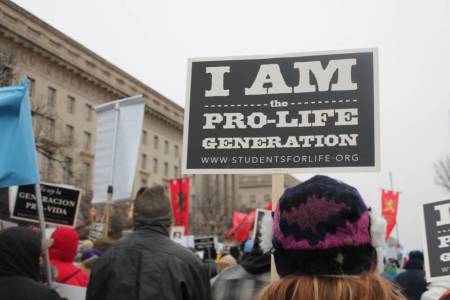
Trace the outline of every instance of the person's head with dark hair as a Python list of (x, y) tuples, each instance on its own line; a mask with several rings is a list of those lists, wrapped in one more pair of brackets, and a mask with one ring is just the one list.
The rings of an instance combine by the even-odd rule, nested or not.
[(172, 223), (172, 210), (169, 198), (166, 196), (164, 188), (160, 185), (157, 185), (150, 188), (148, 187), (142, 187), (138, 192), (134, 203), (133, 220), (134, 229), (138, 229), (143, 226), (154, 225), (161, 225), (166, 228), (168, 235), (169, 233), (169, 229)]
[(50, 245), (49, 240), (42, 240), (42, 236), (40, 232), (28, 228), (20, 227), (12, 227), (0, 231), (0, 291), (1, 299), (12, 299), (16, 300), (31, 299), (62, 300), (58, 294), (50, 288), (38, 282), (40, 278), (40, 260), (42, 251)]
[(240, 256), (240, 252), (239, 247), (233, 246), (231, 247), (230, 248), (230, 255), (232, 255), (236, 260), (237, 261), (239, 262)]
[(206, 248), (208, 249), (204, 249), (204, 260), (216, 260), (217, 256), (217, 252), (215, 248)]
[[(261, 293), (259, 300), (322, 299), (338, 299), (397, 300), (404, 299), (396, 288), (378, 274), (378, 262), (377, 249), (383, 245), (385, 232), (384, 221), (381, 217), (375, 217), (366, 206), (359, 192), (353, 187), (342, 182), (326, 176), (314, 176), (313, 178), (285, 191), (274, 211), (271, 244), (277, 271), (281, 278), (278, 282), (274, 282)], [(266, 237), (262, 236), (262, 244), (266, 245)]]
[(414, 250), (416, 251), (411, 251), (409, 254), (409, 258), (410, 260), (415, 259), (424, 261), (424, 255), (422, 251)]
[(427, 289), (427, 283), (425, 279), (424, 264), (424, 257), (422, 251), (411, 251), (409, 254), (409, 258), (404, 267), (405, 271), (396, 276), (394, 280), (398, 285), (401, 289), (404, 295), (409, 299), (420, 299), (422, 295)]
[(0, 277), (9, 276), (22, 276), (37, 280), (39, 276), (39, 261), (41, 253), (41, 235), (39, 232), (29, 229), (21, 227), (13, 227), (0, 231)]

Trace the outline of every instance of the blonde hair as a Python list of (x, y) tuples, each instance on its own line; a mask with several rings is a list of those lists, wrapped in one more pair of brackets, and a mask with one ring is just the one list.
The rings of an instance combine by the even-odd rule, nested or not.
[(226, 255), (220, 259), (219, 262), (216, 263), (218, 272), (220, 272), (224, 270), (226, 268), (231, 267), (237, 265), (237, 263), (234, 257), (230, 255)]
[(327, 300), (331, 299), (336, 300), (406, 300), (397, 287), (377, 274), (370, 273), (359, 276), (339, 276), (334, 277), (316, 276), (288, 276), (272, 283), (263, 290), (256, 299), (259, 300)]

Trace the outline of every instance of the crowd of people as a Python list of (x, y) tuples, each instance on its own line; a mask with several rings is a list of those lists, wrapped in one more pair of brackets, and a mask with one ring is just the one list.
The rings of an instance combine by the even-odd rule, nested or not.
[[(62, 298), (51, 287), (43, 283), (45, 271), (42, 253), (48, 249), (54, 282), (87, 288), (85, 300), (166, 299), (195, 300), (231, 300), (235, 299), (278, 300), (361, 300), (441, 300), (450, 299), (450, 282), (440, 281), (427, 284), (425, 277), (423, 252), (413, 250), (406, 259), (388, 258), (383, 250), (385, 229), (382, 218), (375, 216), (365, 204), (357, 189), (342, 182), (326, 176), (316, 176), (294, 187), (287, 189), (282, 196), (272, 216), (264, 218), (260, 237), (256, 241), (248, 240), (239, 247), (232, 247), (228, 253), (208, 253), (202, 260), (191, 250), (171, 240), (169, 234), (173, 219), (171, 205), (162, 186), (141, 188), (137, 194), (133, 216), (133, 233), (105, 247), (87, 240), (80, 242), (77, 230), (67, 227), (57, 227), (49, 239), (43, 239), (39, 231), (21, 227), (14, 227), (0, 231), (0, 293), (2, 299), (20, 300), (37, 299), (57, 300)], [(277, 272), (271, 272), (271, 256)]]

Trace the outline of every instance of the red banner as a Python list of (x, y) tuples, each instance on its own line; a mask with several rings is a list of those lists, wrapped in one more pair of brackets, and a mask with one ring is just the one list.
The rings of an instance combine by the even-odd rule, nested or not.
[(233, 228), (229, 230), (226, 236), (228, 238), (232, 238), (237, 241), (241, 242), (245, 241), (249, 239), (249, 234), (253, 226), (255, 219), (256, 213), (255, 209), (248, 214), (240, 212), (234, 211), (233, 214)]
[(174, 220), (175, 226), (184, 226), (185, 230), (184, 234), (188, 236), (189, 228), (189, 192), (190, 186), (188, 177), (184, 178), (181, 178), (170, 180), (170, 194), (172, 206)]
[(247, 214), (242, 212), (234, 211), (233, 214), (233, 226), (227, 233), (226, 238), (230, 238), (234, 236), (237, 230), (240, 226), (247, 216)]
[(385, 219), (386, 219), (387, 223), (386, 239), (388, 239), (391, 234), (392, 231), (396, 224), (397, 220), (398, 205), (399, 197), (399, 193), (394, 191), (386, 190), (382, 190), (382, 214)]

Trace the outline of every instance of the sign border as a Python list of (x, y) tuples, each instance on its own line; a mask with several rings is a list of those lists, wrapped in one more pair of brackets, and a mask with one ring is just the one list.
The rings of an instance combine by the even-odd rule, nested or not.
[[(344, 172), (348, 173), (355, 172), (380, 172), (381, 168), (380, 155), (380, 125), (379, 118), (380, 114), (379, 107), (379, 81), (378, 58), (378, 47), (364, 48), (342, 50), (319, 51), (296, 53), (289, 53), (277, 55), (255, 55), (233, 56), (222, 57), (190, 58), (188, 59), (184, 119), (182, 159), (182, 174), (270, 174), (293, 173), (335, 173)], [(195, 62), (219, 61), (261, 59), (270, 59), (290, 57), (297, 57), (340, 54), (365, 53), (370, 52), (373, 54), (373, 69), (374, 107), (374, 144), (375, 162), (374, 166), (366, 167), (323, 167), (301, 168), (231, 168), (201, 169), (187, 168), (187, 145), (189, 138), (190, 104), (190, 97), (192, 77), (191, 75), (192, 65)]]
[(423, 245), (424, 255), (424, 261), (425, 273), (427, 282), (433, 282), (443, 280), (450, 280), (450, 273), (449, 275), (439, 276), (431, 276), (429, 258), (428, 254), (429, 254), (428, 248), (427, 237), (425, 222), (425, 211), (424, 206), (445, 201), (450, 201), (449, 197), (448, 199), (438, 200), (439, 201), (426, 202), (422, 202), (421, 205), (421, 210), (420, 214), (422, 234)]
[[(51, 222), (49, 222), (45, 221), (45, 212), (44, 214), (44, 218), (45, 224), (59, 226), (71, 227), (76, 228), (75, 224), (76, 225), (80, 207), (83, 190), (79, 188), (74, 187), (67, 185), (60, 184), (60, 185), (53, 183), (41, 182), (38, 184), (43, 184), (56, 187), (70, 189), (79, 191), (79, 193), (77, 205), (75, 214), (73, 224), (70, 225)], [(39, 223), (39, 218), (35, 220), (21, 217), (14, 216), (14, 210), (17, 198), (18, 189), (18, 185), (13, 198), (13, 209), (10, 213), (10, 218), (28, 222)]]

